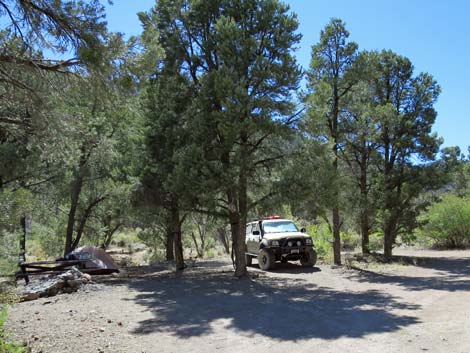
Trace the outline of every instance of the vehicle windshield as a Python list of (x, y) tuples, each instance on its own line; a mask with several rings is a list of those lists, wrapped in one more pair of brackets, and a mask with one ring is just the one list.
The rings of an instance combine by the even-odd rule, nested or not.
[(291, 221), (278, 221), (274, 222), (263, 222), (263, 229), (265, 233), (270, 233), (289, 232), (298, 232), (298, 229), (296, 225)]

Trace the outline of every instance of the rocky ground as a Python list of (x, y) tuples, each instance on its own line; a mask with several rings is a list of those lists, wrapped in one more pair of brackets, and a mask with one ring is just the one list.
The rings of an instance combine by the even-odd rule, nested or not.
[(77, 292), (21, 303), (10, 309), (10, 316), (7, 326), (17, 341), (28, 341), (34, 352), (53, 353), (125, 352), (129, 353), (204, 352), (262, 353), (267, 352), (441, 352), (470, 353), (470, 251), (439, 252), (435, 251), (418, 252), (402, 251), (402, 262), (393, 265), (356, 264), (355, 269), (335, 268), (322, 264), (312, 269), (305, 269), (295, 264), (279, 264), (276, 271), (266, 273), (259, 270), (256, 265), (250, 268), (250, 278), (241, 280), (233, 278), (231, 265), (228, 258), (199, 263), (181, 275), (175, 275), (164, 266), (132, 270), (117, 277), (93, 277), (94, 283), (84, 285)]

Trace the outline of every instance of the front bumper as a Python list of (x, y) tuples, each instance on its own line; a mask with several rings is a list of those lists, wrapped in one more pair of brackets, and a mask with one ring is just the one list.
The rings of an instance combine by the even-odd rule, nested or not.
[(281, 258), (290, 259), (298, 259), (302, 257), (308, 250), (313, 248), (313, 246), (297, 246), (293, 247), (270, 247), (269, 250), (271, 250), (275, 256), (277, 261), (283, 259)]

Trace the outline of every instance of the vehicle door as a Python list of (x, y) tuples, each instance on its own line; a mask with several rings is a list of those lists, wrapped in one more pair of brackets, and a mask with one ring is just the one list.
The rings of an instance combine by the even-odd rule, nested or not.
[(251, 252), (252, 235), (252, 223), (250, 223), (246, 225), (246, 241), (245, 239), (246, 244), (247, 252)]
[(251, 239), (249, 252), (257, 254), (259, 250), (259, 244), (261, 239), (261, 235), (259, 223), (257, 222), (255, 223), (254, 223), (251, 231), (251, 235), (250, 239)]

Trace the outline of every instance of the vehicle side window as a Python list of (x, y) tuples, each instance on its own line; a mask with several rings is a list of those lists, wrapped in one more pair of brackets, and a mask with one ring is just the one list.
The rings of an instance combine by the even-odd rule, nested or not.
[(252, 229), (252, 224), (248, 224), (246, 227), (246, 235), (251, 235)]

